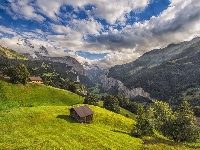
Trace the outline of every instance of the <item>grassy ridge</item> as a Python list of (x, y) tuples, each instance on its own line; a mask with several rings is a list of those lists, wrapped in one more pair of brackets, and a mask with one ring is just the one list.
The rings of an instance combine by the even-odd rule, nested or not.
[(94, 122), (90, 124), (83, 124), (77, 123), (70, 119), (69, 114), (69, 106), (42, 106), (40, 107), (26, 107), (15, 109), (9, 112), (2, 112), (0, 115), (0, 130), (2, 135), (0, 135), (0, 149), (67, 149), (78, 149), (131, 149), (136, 150), (142, 147), (142, 140), (137, 138), (131, 137), (129, 133), (133, 126), (135, 122), (132, 120), (124, 117), (120, 115), (95, 106), (90, 106), (95, 113), (94, 118)]
[(58, 106), (63, 105), (68, 105), (68, 106), (80, 103), (82, 103), (84, 98), (73, 93), (68, 91), (42, 85), (34, 84), (29, 84), (25, 86), (23, 85), (17, 85), (0, 80), (0, 110), (7, 110), (16, 107), (25, 106), (29, 107), (38, 106), (49, 106), (47, 105), (53, 106), (51, 105)]

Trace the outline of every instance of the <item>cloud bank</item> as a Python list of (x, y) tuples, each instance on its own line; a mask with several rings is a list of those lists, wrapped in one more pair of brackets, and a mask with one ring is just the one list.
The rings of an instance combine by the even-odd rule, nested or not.
[[(31, 0), (8, 0), (9, 3), (0, 7), (15, 20), (21, 19), (29, 21), (35, 21), (41, 27), (34, 30), (25, 31), (18, 28), (18, 29), (9, 28), (2, 25), (0, 27), (0, 44), (16, 49), (16, 42), (18, 38), (27, 38), (37, 45), (45, 45), (53, 56), (60, 56), (69, 55), (77, 59), (81, 62), (88, 61), (91, 63), (96, 63), (103, 67), (108, 67), (133, 61), (147, 51), (157, 48), (162, 48), (172, 43), (177, 43), (188, 40), (200, 35), (200, 0), (170, 0), (170, 5), (156, 16), (153, 16), (147, 20), (138, 21), (136, 20), (129, 23), (131, 17), (134, 18), (133, 14), (144, 12), (147, 7), (154, 1), (152, 0), (112, 0), (108, 1), (104, 0), (98, 1), (100, 0), (56, 0), (36, 0), (36, 2)], [(98, 60), (92, 60), (86, 59), (76, 54), (77, 51), (89, 52), (99, 54), (104, 53), (108, 53), (108, 55)], [(63, 52), (69, 49), (69, 53)], [(19, 48), (18, 51), (22, 52), (23, 50)], [(8, 34), (12, 35), (12, 37), (6, 35)]]

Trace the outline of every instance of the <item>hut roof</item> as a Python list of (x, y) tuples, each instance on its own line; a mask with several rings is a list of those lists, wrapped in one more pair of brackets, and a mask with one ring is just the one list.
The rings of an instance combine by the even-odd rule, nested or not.
[(76, 112), (80, 117), (84, 117), (94, 114), (94, 112), (86, 105), (82, 106), (80, 106), (72, 108), (70, 109), (74, 109)]
[(41, 81), (43, 80), (39, 77), (29, 77), (29, 80), (32, 81)]

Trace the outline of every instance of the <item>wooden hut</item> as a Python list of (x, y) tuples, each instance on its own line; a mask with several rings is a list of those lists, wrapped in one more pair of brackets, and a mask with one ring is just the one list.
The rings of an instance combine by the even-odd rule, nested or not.
[(71, 108), (70, 111), (70, 115), (71, 117), (79, 122), (84, 123), (88, 123), (92, 121), (93, 120), (93, 116), (94, 112), (86, 105), (82, 106), (80, 106)]
[(37, 83), (42, 84), (43, 83), (41, 78), (39, 77), (29, 77), (28, 81), (31, 83)]

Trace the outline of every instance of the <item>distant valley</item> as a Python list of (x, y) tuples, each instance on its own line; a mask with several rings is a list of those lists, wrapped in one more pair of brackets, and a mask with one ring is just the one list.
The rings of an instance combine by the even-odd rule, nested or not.
[(109, 69), (108, 76), (120, 81), (127, 87), (130, 89), (141, 87), (144, 91), (149, 93), (152, 98), (164, 101), (170, 102), (173, 104), (180, 103), (178, 102), (185, 98), (188, 99), (194, 105), (199, 104), (199, 100), (198, 98), (199, 94), (200, 80), (200, 38), (195, 38), (195, 39), (177, 44), (172, 44), (163, 49), (158, 49), (150, 51), (144, 54), (136, 60), (130, 63), (125, 64), (116, 66)]
[[(62, 67), (59, 72), (55, 72), (56, 70), (51, 68), (52, 72), (57, 73), (65, 78), (66, 77), (73, 81), (77, 81), (77, 75), (79, 78), (81, 83), (85, 85), (89, 89), (98, 85), (99, 93), (120, 94), (130, 99), (133, 99), (137, 96), (145, 97), (153, 101), (157, 99), (160, 100), (169, 102), (173, 104), (177, 104), (181, 99), (186, 98), (194, 105), (199, 103), (198, 99), (200, 84), (200, 73), (199, 69), (200, 57), (200, 38), (195, 38), (195, 39), (177, 44), (170, 44), (165, 48), (152, 50), (144, 54), (136, 60), (128, 64), (114, 66), (109, 69), (105, 69), (101, 68), (97, 65), (90, 65), (86, 63), (82, 64), (75, 59), (69, 56), (61, 57), (53, 57), (49, 56), (48, 51), (44, 46), (40, 46), (37, 51), (32, 51), (29, 53), (22, 54), (20, 58), (32, 60), (32, 62), (36, 61), (53, 62), (58, 65), (52, 65), (57, 68), (58, 66)], [(34, 47), (36, 47), (27, 40), (19, 40), (18, 46), (29, 47), (30, 51)], [(19, 60), (16, 55), (12, 58), (10, 54), (11, 60), (16, 58)], [(8, 57), (9, 55), (5, 56)]]
[(172, 104), (176, 104), (180, 101), (185, 98), (189, 100), (194, 105), (199, 104), (198, 95), (199, 97), (200, 77), (200, 38), (195, 38), (195, 39), (177, 44), (170, 44), (165, 48), (152, 50), (144, 54), (136, 60), (130, 63), (122, 65), (118, 65), (105, 70), (100, 68), (96, 65), (94, 65), (90, 68), (86, 70), (87, 76), (95, 83), (100, 84), (103, 92), (107, 92), (113, 94), (121, 94), (128, 98), (133, 99), (137, 95), (145, 97), (154, 100), (156, 99), (169, 102)]

